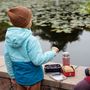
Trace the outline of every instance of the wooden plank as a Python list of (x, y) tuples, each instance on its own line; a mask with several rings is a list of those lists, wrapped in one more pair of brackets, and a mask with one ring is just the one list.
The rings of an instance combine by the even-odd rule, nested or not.
[[(56, 81), (50, 78), (49, 75), (44, 73), (44, 79), (42, 83), (42, 87), (46, 87), (47, 88), (47, 85), (49, 88), (53, 88), (51, 89), (48, 90), (53, 90), (54, 87), (54, 89), (59, 90), (57, 89), (61, 90), (60, 89), (62, 90), (63, 89), (72, 90), (73, 90), (73, 87), (80, 81), (85, 77), (84, 71), (85, 69), (86, 68), (82, 66), (78, 66), (80, 67), (76, 68), (75, 73), (76, 71), (76, 76), (74, 77), (69, 77), (65, 80), (61, 81)], [(7, 73), (6, 67), (4, 61), (2, 57), (0, 57), (1, 62), (0, 63), (0, 76), (3, 76), (7, 78), (9, 77)], [(52, 63), (54, 62), (49, 62), (49, 64)], [(46, 90), (48, 89), (46, 89), (44, 89)], [(61, 89), (61, 88), (62, 88), (62, 89)]]

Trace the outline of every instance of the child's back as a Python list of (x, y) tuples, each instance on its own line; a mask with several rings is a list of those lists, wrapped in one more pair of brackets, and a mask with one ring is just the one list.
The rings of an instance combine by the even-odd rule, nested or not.
[(30, 10), (24, 7), (17, 7), (12, 9), (11, 8), (8, 12), (8, 15), (10, 19), (10, 20), (15, 27), (11, 27), (7, 29), (5, 40), (5, 52), (4, 57), (5, 55), (5, 60), (8, 72), (11, 78), (11, 79), (15, 79), (18, 84), (25, 86), (31, 86), (39, 82), (43, 79), (43, 72), (42, 67), (41, 65), (53, 59), (53, 58), (58, 50), (59, 49), (55, 48), (53, 50), (45, 52), (44, 54), (42, 51), (41, 46), (39, 42), (32, 34), (31, 30), (27, 29), (27, 27), (31, 26), (31, 11), (28, 11)]

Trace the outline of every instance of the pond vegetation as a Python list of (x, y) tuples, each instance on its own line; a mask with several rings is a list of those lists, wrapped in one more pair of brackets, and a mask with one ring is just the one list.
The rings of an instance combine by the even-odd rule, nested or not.
[[(19, 0), (11, 0), (13, 1), (8, 0), (6, 1), (1, 1), (0, 6), (0, 12), (1, 10), (0, 17), (0, 21), (5, 21), (5, 22), (7, 21), (8, 23), (8, 19), (6, 15), (6, 10), (11, 7), (19, 5), (23, 5), (28, 7), (32, 9), (33, 13), (33, 26), (36, 27), (40, 28), (44, 27), (48, 27), (52, 28), (50, 30), (51, 32), (60, 33), (62, 32), (67, 33), (71, 33), (73, 30), (78, 29), (86, 29), (90, 28), (90, 6), (89, 7), (90, 3), (90, 2), (84, 2), (81, 0), (77, 1), (79, 0), (48, 0), (50, 1), (46, 0), (42, 0), (44, 1), (38, 0), (41, 2), (39, 2), (36, 0), (32, 1), (32, 0), (31, 1), (29, 0), (25, 1), (21, 0), (17, 1)], [(85, 11), (86, 9), (86, 12), (89, 12), (89, 13), (85, 13)], [(83, 10), (83, 14), (82, 12)]]
[[(77, 40), (79, 35), (82, 31), (83, 30), (89, 30), (90, 26), (90, 17), (89, 6), (90, 2), (84, 2), (72, 0), (53, 0), (48, 1), (46, 0), (38, 2), (35, 0), (30, 2), (29, 0), (25, 1), (12, 0), (12, 1), (9, 0), (5, 1), (0, 1), (0, 12), (1, 10), (0, 17), (0, 39), (1, 41), (4, 40), (5, 36), (6, 28), (10, 26), (12, 26), (11, 25), (6, 14), (6, 10), (11, 7), (16, 6), (17, 6), (19, 2), (19, 4), (22, 5), (26, 6), (32, 9), (33, 15), (33, 25), (32, 29), (34, 32), (34, 34), (38, 34), (43, 39), (47, 39), (51, 41), (52, 42), (52, 46), (55, 45), (57, 45), (62, 50), (67, 42), (71, 42)], [(85, 9), (86, 5), (88, 9)], [(82, 12), (83, 10), (83, 14)], [(65, 37), (67, 38), (64, 38)]]
[[(58, 45), (59, 48), (63, 48), (67, 42), (71, 42), (77, 39), (81, 31), (86, 30), (90, 31), (90, 2), (79, 1), (71, 0), (44, 0), (40, 0), (40, 2), (36, 2), (38, 1), (36, 0), (30, 2), (29, 0), (25, 1), (19, 0), (11, 0), (13, 1), (7, 0), (8, 1), (4, 0), (6, 1), (0, 1), (0, 12), (1, 10), (0, 17), (0, 39), (1, 41), (5, 39), (4, 38), (6, 30), (7, 27), (11, 26), (11, 25), (6, 14), (7, 9), (14, 6), (21, 5), (27, 6), (27, 7), (32, 9), (33, 15), (33, 25), (32, 29), (36, 35), (38, 32), (38, 35), (42, 37), (43, 39), (47, 39), (51, 40), (52, 43), (53, 41), (52, 45), (54, 44)], [(67, 39), (66, 39), (62, 37), (67, 37)]]
[[(34, 35), (39, 36), (42, 40), (43, 41), (48, 41), (50, 42), (50, 46), (47, 43), (47, 47), (55, 46), (57, 46), (61, 51), (65, 51), (67, 47), (67, 44), (70, 43), (70, 44), (75, 41), (79, 41), (80, 40), (80, 36), (84, 34), (82, 33), (85, 32), (85, 31), (89, 33), (90, 31), (90, 1), (88, 0), (0, 0), (0, 41), (4, 41), (5, 37), (6, 29), (11, 26), (12, 26), (8, 19), (6, 12), (8, 9), (9, 8), (20, 5), (22, 5), (32, 9), (33, 15), (33, 24), (32, 29), (34, 33)], [(89, 53), (89, 50), (85, 52), (86, 57), (82, 58), (82, 56), (80, 57), (82, 51), (81, 49), (75, 52), (77, 53), (73, 52), (75, 56), (78, 52), (79, 57), (79, 58), (83, 59), (85, 58), (86, 59), (90, 58), (90, 54), (89, 56), (87, 53)], [(86, 44), (84, 44), (84, 46), (82, 45), (79, 47), (85, 47)], [(78, 57), (74, 57), (74, 59), (77, 59)], [(86, 39), (90, 37), (88, 36), (87, 38), (83, 37)], [(80, 54), (78, 51), (81, 51)], [(88, 46), (87, 48), (89, 48)], [(88, 55), (88, 57), (86, 56)], [(89, 44), (89, 41), (88, 42)]]

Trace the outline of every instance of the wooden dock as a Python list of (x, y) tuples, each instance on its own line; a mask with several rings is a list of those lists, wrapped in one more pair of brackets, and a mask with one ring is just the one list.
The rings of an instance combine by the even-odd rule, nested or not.
[[(75, 77), (69, 77), (66, 79), (62, 81), (58, 81), (54, 80), (51, 78), (50, 78), (48, 74), (44, 74), (44, 80), (43, 80), (41, 85), (42, 87), (41, 86), (42, 89), (40, 90), (73, 90), (74, 86), (85, 77), (85, 76), (84, 72), (85, 68), (86, 67), (81, 66), (77, 67), (75, 71), (76, 72), (75, 75), (76, 73)], [(0, 90), (16, 90), (14, 86), (14, 89), (9, 89), (12, 88), (13, 88), (12, 83), (11, 84), (10, 79), (7, 73), (6, 67), (4, 61), (3, 57), (0, 57)]]

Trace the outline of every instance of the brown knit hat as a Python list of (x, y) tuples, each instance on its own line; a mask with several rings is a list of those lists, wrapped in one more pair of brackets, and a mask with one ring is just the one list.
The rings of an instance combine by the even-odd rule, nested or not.
[(11, 22), (14, 26), (19, 27), (25, 28), (29, 23), (32, 17), (32, 13), (30, 9), (27, 8), (22, 6), (17, 6), (19, 7), (16, 7), (9, 9), (7, 13), (9, 17)]

